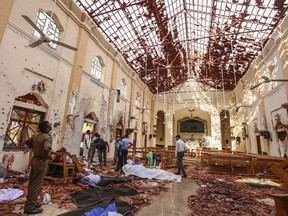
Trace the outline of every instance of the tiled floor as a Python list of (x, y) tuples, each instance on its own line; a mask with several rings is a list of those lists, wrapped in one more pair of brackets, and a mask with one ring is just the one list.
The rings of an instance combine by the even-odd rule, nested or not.
[[(187, 200), (190, 195), (195, 195), (198, 188), (198, 186), (194, 183), (192, 179), (187, 178), (182, 180), (180, 183), (174, 182), (167, 185), (169, 189), (167, 192), (161, 192), (160, 195), (156, 196), (155, 197), (150, 205), (142, 208), (139, 212), (137, 212), (135, 216), (185, 216), (192, 215), (191, 211), (186, 204)], [(64, 209), (59, 209), (57, 205), (53, 204), (51, 205), (43, 205), (42, 207), (44, 211), (40, 214), (37, 215), (41, 216), (52, 216), (60, 214), (69, 211)]]
[(180, 183), (174, 182), (169, 185), (169, 190), (166, 192), (161, 192), (159, 196), (155, 197), (150, 205), (142, 208), (135, 216), (187, 216), (192, 214), (186, 203), (189, 196), (191, 195), (195, 195), (198, 187), (191, 179), (187, 178), (182, 180)]

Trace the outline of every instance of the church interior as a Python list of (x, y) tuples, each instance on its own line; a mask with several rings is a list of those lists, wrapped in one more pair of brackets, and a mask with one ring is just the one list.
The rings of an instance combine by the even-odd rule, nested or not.
[[(131, 182), (123, 183), (138, 193), (120, 196), (115, 188), (111, 186), (111, 191), (115, 190), (116, 209), (113, 215), (239, 215), (271, 215), (288, 216), (288, 2), (284, 0), (37, 0), (0, 0), (0, 89), (1, 93), (0, 136), (0, 189), (17, 188), (24, 191), (21, 197), (13, 200), (5, 200), (0, 210), (5, 215), (22, 215), (28, 184), (29, 169), (33, 155), (24, 142), (37, 133), (40, 122), (49, 121), (52, 126), (51, 135), (53, 151), (64, 149), (73, 157), (66, 159), (67, 153), (52, 153), (56, 156), (64, 156), (59, 169), (59, 162), (48, 161), (49, 171), (60, 171), (61, 178), (52, 178), (47, 171), (40, 200), (48, 193), (53, 205), (43, 205), (44, 211), (40, 215), (82, 215), (79, 197), (73, 198), (77, 191), (92, 190), (86, 185), (72, 180), (81, 169), (88, 168), (102, 174), (120, 178), (127, 175), (126, 171), (114, 172), (117, 137), (128, 136), (132, 146), (128, 149), (128, 158), (131, 163), (141, 164), (146, 168), (175, 174), (179, 163), (175, 138), (177, 134), (186, 146), (183, 161), (187, 176), (173, 179), (141, 178), (130, 174)], [(108, 143), (107, 166), (90, 164), (84, 153), (87, 130), (91, 144), (95, 133)], [(148, 156), (150, 152), (159, 157), (160, 165), (152, 155), (152, 163)], [(96, 200), (100, 208), (106, 208), (102, 201)], [(133, 193), (126, 188), (121, 193)], [(94, 203), (85, 208), (90, 211)], [(91, 145), (87, 156), (91, 157)]]

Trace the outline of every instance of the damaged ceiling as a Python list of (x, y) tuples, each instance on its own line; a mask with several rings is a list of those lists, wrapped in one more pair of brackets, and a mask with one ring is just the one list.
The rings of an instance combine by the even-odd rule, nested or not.
[(287, 12), (288, 4), (285, 0), (96, 0), (75, 0), (90, 16), (108, 39), (122, 55), (130, 66), (137, 72), (139, 76), (148, 87), (154, 93), (167, 91), (189, 79), (193, 79), (214, 88), (229, 90), (234, 89), (237, 83), (246, 72), (249, 66), (265, 45), (269, 37)]

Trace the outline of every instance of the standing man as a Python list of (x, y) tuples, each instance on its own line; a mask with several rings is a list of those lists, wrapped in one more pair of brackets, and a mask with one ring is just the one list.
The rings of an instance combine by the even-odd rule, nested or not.
[(126, 134), (124, 138), (122, 140), (122, 145), (120, 147), (121, 152), (123, 160), (123, 165), (127, 164), (128, 146), (129, 147), (134, 144), (128, 139), (128, 134)]
[(96, 150), (97, 150), (98, 155), (99, 153), (99, 147), (100, 143), (105, 142), (100, 138), (100, 134), (96, 133), (95, 134), (95, 138), (94, 136), (91, 148), (92, 149), (91, 152), (90, 164), (92, 164)]
[(120, 147), (122, 141), (121, 140), (120, 135), (118, 135), (117, 134), (116, 139), (114, 146), (114, 165), (116, 165), (118, 156), (118, 154)]
[(124, 136), (120, 137), (122, 138), (118, 138), (120, 139), (119, 145), (120, 143), (119, 148), (117, 152), (117, 167), (115, 171), (122, 171), (123, 164), (122, 149), (122, 145), (123, 145), (122, 141), (124, 138)]
[(88, 153), (90, 138), (90, 130), (87, 130), (85, 136), (84, 135), (83, 146), (83, 155), (85, 158), (86, 161), (88, 158)]
[(98, 154), (100, 166), (102, 166), (102, 161), (105, 167), (106, 165), (106, 160), (107, 154), (110, 150), (109, 145), (107, 141), (102, 140), (99, 144), (98, 149)]
[(181, 171), (182, 173), (183, 178), (186, 178), (187, 176), (183, 166), (183, 160), (184, 154), (187, 148), (185, 144), (181, 139), (180, 135), (176, 135), (176, 142), (175, 155), (177, 158), (178, 168), (178, 172), (175, 174), (180, 175), (181, 175)]
[(34, 156), (32, 157), (31, 164), (31, 169), (29, 177), (29, 182), (27, 198), (24, 208), (24, 214), (36, 214), (40, 213), (44, 210), (40, 208), (41, 204), (37, 203), (37, 199), (41, 192), (44, 178), (46, 172), (47, 164), (52, 146), (52, 139), (49, 133), (52, 129), (51, 124), (47, 121), (42, 121), (38, 126), (39, 131), (40, 131), (24, 142), (32, 151)]

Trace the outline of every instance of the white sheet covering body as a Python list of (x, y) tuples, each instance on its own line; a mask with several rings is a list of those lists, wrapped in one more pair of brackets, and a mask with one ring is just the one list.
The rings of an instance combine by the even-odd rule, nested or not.
[(158, 169), (146, 168), (142, 165), (133, 165), (125, 164), (122, 169), (125, 174), (125, 176), (134, 175), (142, 178), (155, 179), (165, 180), (181, 182), (181, 175), (176, 175), (170, 172), (164, 170)]
[(7, 188), (9, 189), (0, 189), (0, 202), (9, 200), (13, 200), (18, 198), (23, 195), (24, 191), (19, 189)]

